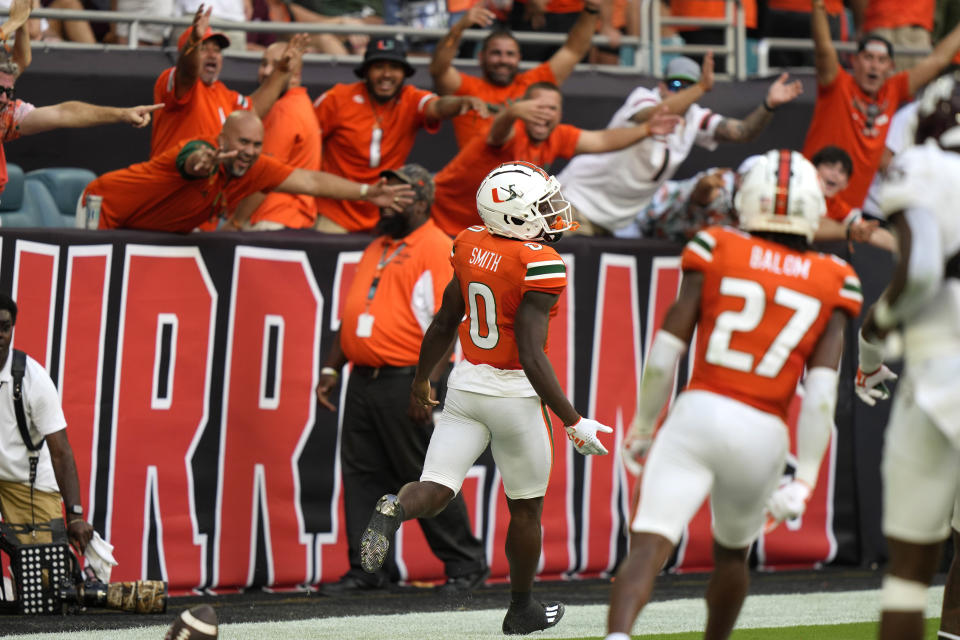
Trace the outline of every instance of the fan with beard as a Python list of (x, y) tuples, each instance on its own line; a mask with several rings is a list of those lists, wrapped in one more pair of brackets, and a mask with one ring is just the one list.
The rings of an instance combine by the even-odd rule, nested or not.
[(411, 231), (410, 222), (406, 213), (400, 213), (392, 212), (386, 215), (382, 213), (374, 229), (376, 235), (387, 235), (393, 238), (403, 238)]

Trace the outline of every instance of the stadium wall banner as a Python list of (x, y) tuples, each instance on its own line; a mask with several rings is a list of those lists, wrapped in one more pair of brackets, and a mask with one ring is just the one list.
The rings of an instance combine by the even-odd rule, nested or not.
[[(6, 230), (0, 236), (0, 288), (12, 292), (20, 308), (13, 343), (44, 364), (58, 385), (81, 481), (85, 508), (97, 530), (116, 547), (113, 580), (164, 579), (174, 591), (235, 589), (253, 585), (292, 588), (337, 580), (348, 569), (338, 453), (340, 417), (317, 406), (314, 393), (322, 356), (338, 327), (340, 311), (362, 250), (371, 238), (288, 232), (173, 235), (130, 232)], [(568, 267), (568, 285), (550, 329), (548, 349), (559, 379), (580, 412), (616, 428), (603, 438), (611, 455), (584, 457), (576, 453), (555, 419), (553, 468), (543, 514), (544, 542), (539, 575), (545, 579), (608, 576), (627, 552), (627, 526), (638, 483), (624, 468), (618, 453), (635, 409), (639, 373), (653, 336), (680, 285), (678, 246), (659, 242), (584, 238), (564, 240), (557, 246)], [(760, 538), (751, 556), (756, 567), (773, 569), (871, 561), (860, 556), (879, 516), (862, 512), (880, 486), (861, 487), (852, 425), (857, 419), (852, 403), (839, 402), (836, 433), (805, 515)], [(498, 473), (487, 452), (478, 462), (462, 487), (476, 534), (484, 540), (494, 579), (509, 575), (503, 547), (509, 517)], [(442, 564), (430, 553), (417, 523), (407, 521), (398, 533), (392, 567), (407, 582), (434, 582), (444, 579)], [(689, 526), (670, 566), (676, 572), (711, 568), (710, 509), (706, 502)], [(688, 376), (690, 353), (678, 372), (678, 390)], [(851, 340), (841, 376), (851, 377)], [(799, 394), (792, 411), (790, 437), (801, 400)]]

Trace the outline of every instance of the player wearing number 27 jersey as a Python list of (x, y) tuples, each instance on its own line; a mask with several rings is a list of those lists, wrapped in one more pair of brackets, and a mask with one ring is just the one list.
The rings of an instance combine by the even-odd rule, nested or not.
[[(709, 494), (711, 502), (715, 570), (707, 590), (708, 615), (705, 639), (728, 638), (748, 589), (748, 550), (764, 525), (766, 508), (776, 521), (801, 514), (817, 478), (820, 461), (831, 436), (844, 325), (859, 314), (862, 303), (859, 278), (845, 261), (809, 250), (809, 243), (826, 208), (816, 171), (797, 151), (769, 151), (747, 172), (735, 199), (741, 230), (715, 226), (697, 233), (684, 249), (681, 261), (683, 276), (677, 301), (670, 307), (650, 349), (641, 383), (637, 413), (625, 441), (624, 463), (636, 473), (648, 448), (636, 513), (630, 524), (630, 552), (620, 568), (612, 591), (607, 640), (627, 640), (637, 614), (649, 599), (656, 575), (672, 553), (684, 529)], [(805, 394), (797, 427), (797, 466), (795, 479), (778, 490), (789, 443), (786, 422), (787, 408), (806, 367)], [(655, 441), (652, 433), (658, 416), (674, 391), (676, 366), (696, 330), (694, 370), (687, 386), (673, 404)]]
[(833, 255), (792, 251), (778, 243), (756, 237), (732, 228), (714, 227), (699, 232), (683, 251), (681, 265), (683, 272), (700, 272), (703, 277), (694, 366), (687, 390), (704, 390), (724, 395), (786, 420), (787, 411), (808, 358), (824, 331), (834, 310), (841, 310), (851, 317), (858, 316), (862, 303), (859, 279), (849, 264)]

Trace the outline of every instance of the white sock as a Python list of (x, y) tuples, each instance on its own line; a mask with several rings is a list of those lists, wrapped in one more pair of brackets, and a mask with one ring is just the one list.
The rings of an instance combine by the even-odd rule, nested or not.
[(630, 635), (620, 632), (613, 632), (606, 636), (605, 640), (630, 640)]

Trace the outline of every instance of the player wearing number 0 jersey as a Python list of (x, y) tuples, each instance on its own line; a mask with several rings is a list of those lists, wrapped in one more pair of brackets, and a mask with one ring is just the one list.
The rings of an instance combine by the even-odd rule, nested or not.
[[(683, 250), (681, 289), (653, 342), (642, 378), (637, 413), (624, 443), (624, 463), (636, 473), (648, 448), (636, 513), (630, 524), (630, 552), (618, 571), (611, 595), (607, 640), (627, 640), (637, 614), (649, 600), (656, 575), (672, 553), (684, 529), (709, 494), (711, 502), (715, 568), (707, 590), (706, 640), (728, 638), (748, 590), (748, 550), (764, 525), (766, 508), (775, 521), (801, 514), (816, 480), (821, 459), (831, 436), (844, 325), (859, 313), (862, 302), (860, 283), (852, 268), (840, 259), (810, 251), (808, 245), (826, 208), (815, 168), (797, 152), (768, 151), (746, 174), (734, 202), (743, 231), (715, 226), (698, 233)], [(805, 394), (797, 429), (797, 467), (795, 479), (778, 489), (790, 443), (785, 422), (788, 405), (806, 365)], [(654, 441), (654, 424), (675, 389), (675, 368), (696, 329), (696, 354), (690, 383), (677, 398)]]
[(360, 545), (365, 570), (376, 571), (386, 556), (390, 537), (404, 519), (436, 516), (459, 491), (467, 472), (489, 444), (502, 478), (511, 518), (505, 545), (510, 568), (511, 603), (501, 627), (505, 634), (525, 634), (555, 626), (565, 612), (562, 603), (541, 603), (530, 595), (541, 552), (541, 512), (553, 455), (553, 444), (547, 406), (562, 420), (577, 451), (583, 454), (607, 454), (596, 432), (612, 433), (611, 428), (579, 415), (564, 394), (544, 350), (548, 326), (566, 282), (565, 266), (556, 251), (542, 243), (556, 241), (565, 230), (576, 228), (557, 180), (526, 161), (501, 164), (485, 177), (477, 193), (477, 208), (485, 227), (467, 228), (455, 239), (452, 260), (455, 273), (444, 292), (442, 305), (424, 336), (411, 398), (424, 407), (437, 404), (429, 396), (429, 373), (446, 358), (458, 334), (466, 358), (451, 372), (443, 412), (431, 437), (420, 481), (406, 484), (397, 495), (386, 495), (379, 501)]
[[(556, 250), (547, 245), (534, 242), (519, 242), (494, 236), (483, 226), (472, 226), (460, 233), (455, 240), (451, 260), (459, 283), (462, 296), (467, 303), (467, 314), (459, 328), (459, 336), (465, 359), (473, 365), (484, 365), (503, 370), (522, 370), (514, 330), (514, 320), (523, 297), (529, 291), (539, 291), (556, 295), (561, 294), (566, 285), (566, 268)], [(480, 382), (481, 389), (472, 389), (469, 381), (465, 381), (455, 388), (516, 395), (509, 389), (488, 389)], [(555, 304), (548, 313), (551, 318), (557, 313)], [(536, 395), (527, 383), (528, 395)]]

